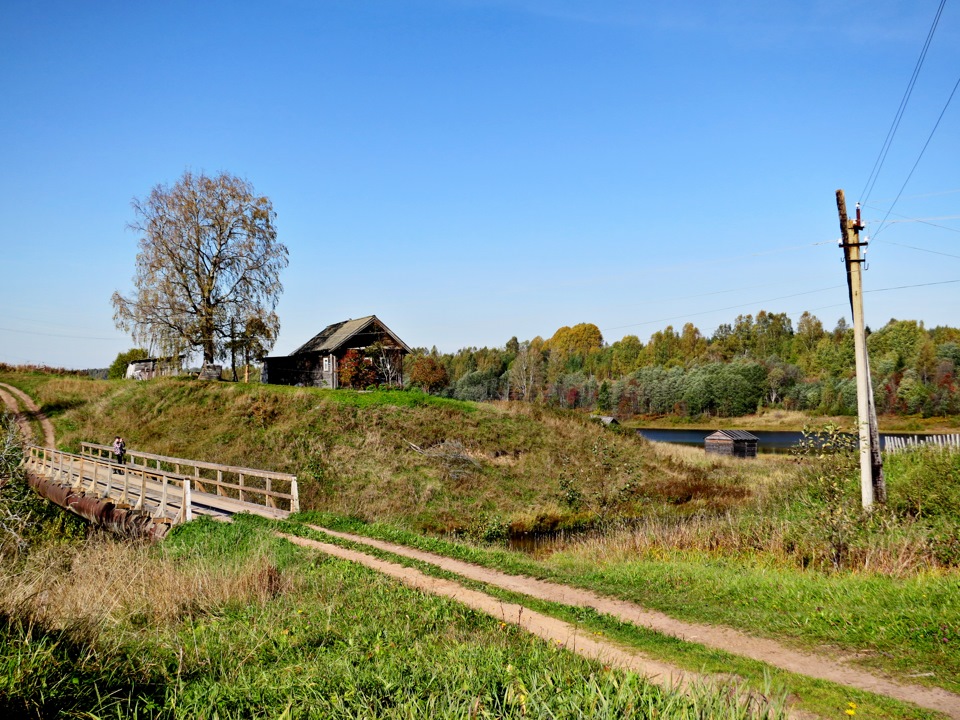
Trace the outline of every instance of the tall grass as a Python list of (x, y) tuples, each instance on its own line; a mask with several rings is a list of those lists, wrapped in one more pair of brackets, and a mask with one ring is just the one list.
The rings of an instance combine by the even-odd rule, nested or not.
[(123, 545), (101, 538), (68, 549), (33, 552), (27, 565), (0, 582), (0, 708), (8, 717), (313, 718), (478, 718), (655, 716), (660, 717), (776, 718), (784, 715), (779, 704), (735, 688), (695, 687), (685, 692), (665, 690), (630, 673), (611, 671), (445, 599), (424, 596), (364, 569), (277, 541), (255, 521), (244, 519), (230, 526), (200, 521), (175, 533), (163, 547)]
[(77, 451), (82, 440), (106, 442), (116, 434), (124, 435), (129, 447), (156, 453), (297, 473), (303, 506), (368, 519), (385, 519), (422, 530), (458, 533), (501, 527), (523, 532), (596, 526), (618, 516), (640, 516), (652, 511), (671, 514), (716, 513), (740, 505), (752, 495), (758, 474), (725, 465), (700, 465), (662, 454), (633, 433), (615, 433), (574, 414), (557, 412), (523, 403), (474, 404), (431, 397), (417, 392), (355, 392), (269, 386), (210, 384), (168, 378), (147, 383), (91, 381), (51, 377), (32, 391), (54, 415), (60, 447)]

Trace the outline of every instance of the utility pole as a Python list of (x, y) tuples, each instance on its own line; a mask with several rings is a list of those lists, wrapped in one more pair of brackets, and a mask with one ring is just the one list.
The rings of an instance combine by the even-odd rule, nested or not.
[(861, 472), (861, 492), (862, 506), (869, 510), (875, 502), (886, 503), (886, 490), (883, 476), (876, 413), (874, 405), (867, 350), (863, 309), (862, 270), (863, 258), (860, 249), (868, 244), (860, 241), (859, 233), (864, 227), (861, 220), (859, 203), (856, 209), (856, 220), (848, 220), (843, 190), (836, 190), (836, 199), (841, 229), (840, 245), (843, 249), (854, 328), (855, 356), (856, 367), (860, 466)]

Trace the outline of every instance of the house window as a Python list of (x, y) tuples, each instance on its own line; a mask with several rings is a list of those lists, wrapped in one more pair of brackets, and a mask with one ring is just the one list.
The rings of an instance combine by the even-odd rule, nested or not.
[(323, 371), (326, 372), (330, 372), (331, 366), (330, 361), (330, 357), (326, 355), (323, 359)]

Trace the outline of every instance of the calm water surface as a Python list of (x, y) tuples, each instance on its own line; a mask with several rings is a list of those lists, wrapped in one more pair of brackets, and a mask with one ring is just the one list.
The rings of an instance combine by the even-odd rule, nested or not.
[[(716, 431), (709, 430), (668, 429), (640, 428), (636, 432), (646, 439), (659, 442), (668, 442), (694, 446), (703, 446), (705, 438)], [(794, 431), (775, 431), (747, 430), (758, 438), (758, 452), (785, 453), (800, 442), (803, 433)], [(913, 437), (915, 434), (881, 434), (880, 439), (882, 448), (886, 437)]]

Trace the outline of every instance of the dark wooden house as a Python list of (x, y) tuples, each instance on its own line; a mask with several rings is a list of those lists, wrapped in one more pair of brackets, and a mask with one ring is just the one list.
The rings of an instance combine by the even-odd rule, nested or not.
[(377, 369), (378, 381), (382, 384), (402, 385), (402, 359), (411, 349), (375, 315), (365, 317), (332, 324), (287, 356), (266, 357), (264, 361), (261, 378), (264, 383), (338, 388), (339, 384), (339, 364), (349, 350), (358, 350)]
[(758, 438), (749, 432), (737, 430), (719, 430), (705, 438), (705, 453), (717, 454), (738, 457), (756, 457), (757, 453)]

